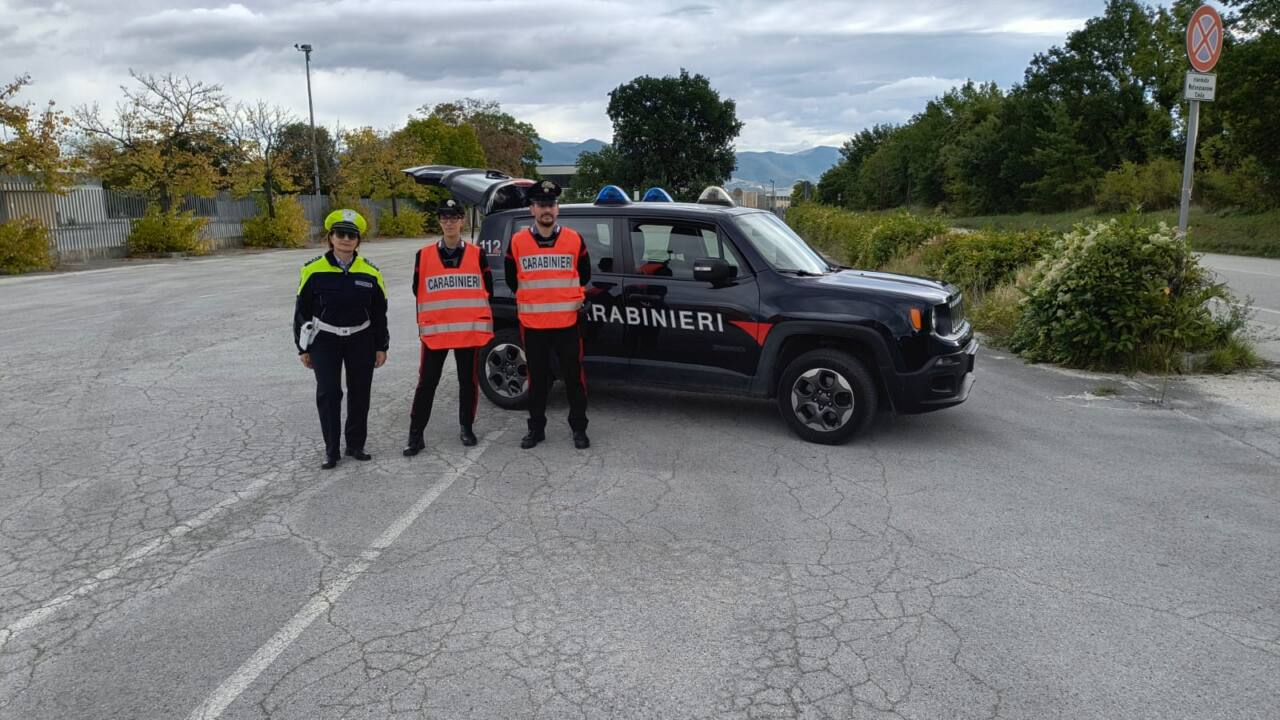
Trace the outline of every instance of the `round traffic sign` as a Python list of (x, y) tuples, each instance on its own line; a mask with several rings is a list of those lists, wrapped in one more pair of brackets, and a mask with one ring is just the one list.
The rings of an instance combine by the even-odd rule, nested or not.
[(1222, 51), (1224, 39), (1223, 22), (1217, 11), (1210, 6), (1205, 5), (1198, 8), (1193, 14), (1188, 25), (1186, 35), (1186, 47), (1191, 66), (1198, 72), (1204, 73), (1212, 70), (1219, 60)]

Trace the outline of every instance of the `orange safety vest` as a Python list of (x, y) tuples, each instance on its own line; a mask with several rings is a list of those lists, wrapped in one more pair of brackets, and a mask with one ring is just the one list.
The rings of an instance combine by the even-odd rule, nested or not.
[(419, 256), (418, 276), (421, 284), (418, 290), (417, 320), (421, 340), (430, 350), (482, 347), (493, 337), (493, 316), (480, 265), (480, 250), (477, 246), (463, 242), (464, 252), (458, 268), (445, 268), (435, 246), (424, 247)]
[(550, 329), (570, 327), (578, 322), (578, 309), (585, 297), (580, 281), (577, 263), (583, 244), (581, 236), (570, 228), (562, 227), (554, 245), (546, 248), (539, 246), (528, 228), (515, 233), (511, 241), (512, 253), (517, 265), (517, 286), (516, 299), (519, 320), (522, 326), (532, 329)]

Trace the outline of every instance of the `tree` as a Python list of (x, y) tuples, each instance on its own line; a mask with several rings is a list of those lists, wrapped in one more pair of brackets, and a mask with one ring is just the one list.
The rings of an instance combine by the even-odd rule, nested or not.
[(61, 146), (70, 123), (69, 118), (54, 109), (54, 104), (51, 100), (43, 111), (34, 114), (30, 105), (15, 103), (13, 97), (31, 82), (30, 75), (22, 75), (6, 85), (0, 86), (0, 148), (0, 173), (29, 175), (42, 190), (58, 193), (64, 193), (74, 181), (75, 164), (61, 152)]
[(609, 95), (608, 114), (613, 124), (613, 145), (619, 158), (619, 181), (634, 188), (656, 185), (663, 187), (677, 199), (693, 200), (706, 185), (721, 184), (730, 177), (736, 163), (733, 142), (744, 125), (736, 117), (736, 106), (733, 100), (722, 100), (705, 76), (690, 74), (682, 68), (678, 77), (639, 77), (614, 89)]
[(406, 154), (404, 144), (396, 141), (391, 133), (377, 131), (370, 127), (363, 127), (343, 134), (343, 141), (345, 146), (339, 160), (338, 188), (343, 195), (376, 199), (391, 199), (393, 216), (398, 213), (397, 198), (418, 196), (420, 192), (415, 182), (401, 171), (405, 168), (418, 164)]
[[(314, 171), (311, 126), (305, 122), (292, 122), (281, 129), (278, 143), (282, 171), (288, 174), (291, 183), (295, 188), (312, 190), (314, 185)], [(315, 127), (315, 144), (318, 148), (318, 167), (320, 179), (320, 193), (325, 194), (332, 193), (335, 185), (338, 153), (336, 139), (337, 135), (324, 126)]]
[[(411, 118), (404, 127), (392, 135), (392, 142), (397, 146), (399, 155), (408, 163), (402, 167), (427, 164), (438, 164), (462, 167), (486, 167), (486, 159), (475, 129), (469, 125), (449, 126), (441, 118), (430, 117), (426, 118)], [(413, 185), (413, 196), (428, 202), (447, 198), (447, 191), (442, 188), (429, 188), (409, 182)], [(393, 197), (393, 215), (395, 207)]]
[(419, 110), (431, 118), (438, 119), (451, 127), (469, 126), (473, 128), (483, 152), (487, 167), (499, 170), (513, 176), (532, 176), (541, 158), (537, 132), (531, 124), (520, 121), (502, 110), (498, 101), (471, 98), (463, 98), (453, 102), (437, 104), (429, 110), (425, 105)]
[(611, 145), (606, 145), (596, 152), (581, 152), (576, 163), (577, 170), (571, 186), (565, 191), (567, 202), (591, 202), (603, 186), (621, 182), (621, 159), (616, 149)]
[(285, 164), (287, 158), (280, 153), (280, 143), (283, 130), (295, 121), (293, 117), (285, 108), (268, 106), (266, 102), (260, 100), (254, 105), (238, 104), (225, 121), (234, 144), (242, 155), (242, 162), (233, 173), (233, 189), (241, 196), (249, 195), (252, 191), (261, 188), (265, 196), (268, 217), (276, 218), (274, 197), (276, 193), (296, 190)]
[(121, 87), (125, 100), (117, 106), (114, 122), (105, 121), (97, 105), (77, 107), (74, 121), (88, 137), (81, 150), (95, 171), (111, 184), (147, 192), (167, 213), (184, 194), (212, 195), (225, 178), (233, 152), (225, 137), (226, 99), (220, 87), (169, 74), (160, 76), (129, 73), (140, 88)]

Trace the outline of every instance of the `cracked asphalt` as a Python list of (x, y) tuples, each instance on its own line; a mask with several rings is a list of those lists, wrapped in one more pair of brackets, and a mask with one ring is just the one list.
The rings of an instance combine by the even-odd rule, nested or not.
[[(1280, 716), (1280, 417), (1204, 392), (1194, 380), (1108, 379), (1038, 367), (983, 350), (974, 395), (961, 407), (923, 416), (881, 418), (872, 433), (840, 448), (805, 444), (787, 432), (771, 403), (592, 385), (592, 449), (572, 449), (561, 385), (553, 388), (549, 440), (531, 452), (518, 449), (525, 419), (482, 401), (477, 448), (461, 448), (451, 421), (457, 386), (447, 372), (424, 454), (401, 458), (418, 355), (408, 283), (416, 241), (385, 241), (364, 248), (391, 286), (391, 360), (374, 378), (368, 461), (323, 472), (312, 375), (298, 364), (288, 332), (298, 269), (314, 249), (115, 266), (95, 271), (0, 279), (0, 719), (89, 718), (1275, 718)], [(1280, 393), (1275, 373), (1240, 378), (1254, 397)]]

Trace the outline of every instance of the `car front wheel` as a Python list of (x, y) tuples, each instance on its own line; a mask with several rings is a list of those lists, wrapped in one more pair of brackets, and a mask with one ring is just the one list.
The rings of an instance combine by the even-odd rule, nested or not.
[(848, 353), (832, 349), (818, 349), (803, 354), (792, 361), (781, 376), (777, 394), (778, 407), (789, 427), (800, 437), (810, 442), (840, 445), (867, 428), (874, 417), (878, 400), (875, 382), (862, 361)]

